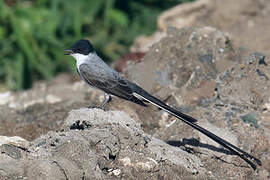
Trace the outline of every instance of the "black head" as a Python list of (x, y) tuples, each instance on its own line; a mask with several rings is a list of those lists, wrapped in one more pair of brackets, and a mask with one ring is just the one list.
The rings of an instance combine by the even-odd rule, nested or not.
[(66, 51), (66, 55), (69, 55), (77, 53), (85, 55), (87, 55), (92, 52), (94, 52), (94, 49), (92, 45), (89, 41), (85, 39), (81, 39), (81, 40), (76, 41), (74, 45), (69, 49), (65, 50)]

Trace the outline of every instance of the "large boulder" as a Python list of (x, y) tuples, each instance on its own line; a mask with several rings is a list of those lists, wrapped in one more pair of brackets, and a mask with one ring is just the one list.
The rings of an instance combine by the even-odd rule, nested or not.
[(162, 141), (145, 134), (140, 127), (141, 126), (124, 113), (119, 111), (105, 111), (98, 109), (81, 109), (71, 111), (68, 117), (65, 121), (61, 131), (57, 132), (50, 132), (46, 135), (39, 138), (32, 142), (30, 146), (21, 147), (9, 144), (0, 145), (0, 165), (1, 169), (0, 174), (1, 179), (75, 179), (111, 179), (115, 178), (134, 179), (157, 179), (162, 177), (168, 179), (179, 179), (193, 177), (193, 175), (205, 171), (201, 166), (200, 159), (193, 155), (176, 147), (171, 146)]

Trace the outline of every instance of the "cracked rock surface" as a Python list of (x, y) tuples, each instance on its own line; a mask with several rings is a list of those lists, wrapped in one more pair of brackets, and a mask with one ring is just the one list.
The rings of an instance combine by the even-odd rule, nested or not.
[(49, 132), (48, 134), (37, 139), (23, 149), (17, 146), (8, 144), (0, 146), (0, 165), (1, 169), (0, 174), (0, 179), (17, 179), (21, 178), (34, 179), (37, 177), (40, 179), (77, 179), (81, 178), (90, 179), (110, 179), (115, 178), (146, 179), (150, 178), (155, 179), (162, 177), (170, 179), (174, 179), (187, 178), (204, 171), (201, 165), (199, 158), (187, 152), (175, 147), (169, 145), (162, 141), (152, 137), (141, 130), (140, 125), (123, 112), (117, 111), (105, 111), (98, 109), (81, 109), (71, 111), (60, 132)]

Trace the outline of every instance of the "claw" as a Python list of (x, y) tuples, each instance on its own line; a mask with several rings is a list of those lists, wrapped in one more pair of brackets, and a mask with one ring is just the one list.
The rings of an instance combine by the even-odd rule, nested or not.
[(95, 106), (91, 105), (87, 107), (90, 109), (100, 109), (104, 111), (105, 111), (105, 107), (103, 106)]

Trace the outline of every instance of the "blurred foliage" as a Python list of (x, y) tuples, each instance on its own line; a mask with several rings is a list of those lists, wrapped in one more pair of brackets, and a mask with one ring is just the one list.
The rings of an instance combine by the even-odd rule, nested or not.
[(72, 72), (76, 71), (74, 65), (75, 61), (63, 56), (63, 49), (70, 47), (76, 40), (83, 38), (87, 38), (91, 40), (99, 54), (106, 59), (114, 60), (128, 51), (128, 48), (133, 41), (135, 37), (141, 34), (151, 34), (156, 28), (156, 19), (159, 14), (166, 9), (180, 3), (193, 0), (30, 0), (0, 0), (0, 79), (9, 89), (16, 90), (30, 88), (34, 80), (52, 78), (56, 73), (66, 71)]

